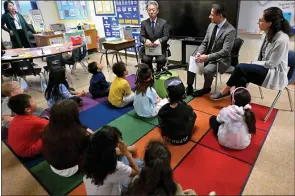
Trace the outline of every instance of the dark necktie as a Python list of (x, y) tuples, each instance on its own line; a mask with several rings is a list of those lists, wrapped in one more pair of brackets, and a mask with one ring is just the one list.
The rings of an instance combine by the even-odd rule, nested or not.
[(156, 22), (152, 21), (152, 31), (154, 35), (155, 33), (155, 23)]
[(218, 28), (218, 24), (217, 26), (216, 24), (211, 35), (210, 41), (209, 44), (207, 51), (207, 54), (210, 54), (212, 49), (212, 47), (216, 37), (216, 33)]

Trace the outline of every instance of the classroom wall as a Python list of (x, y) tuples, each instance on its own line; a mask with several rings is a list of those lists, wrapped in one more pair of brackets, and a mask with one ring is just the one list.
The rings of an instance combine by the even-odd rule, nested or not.
[[(250, 62), (256, 58), (260, 48), (260, 35), (250, 34), (238, 34), (238, 38), (239, 37), (245, 40), (244, 44), (240, 52), (240, 62)], [(56, 13), (55, 8), (55, 1), (37, 1), (39, 9), (41, 10), (44, 20), (46, 25), (60, 22)], [(104, 35), (104, 30), (101, 16), (95, 16), (94, 7), (92, 2), (93, 1), (89, 2), (89, 6), (91, 14), (92, 21), (96, 26), (98, 32), (98, 36), (103, 37)], [(171, 51), (172, 55), (170, 58), (171, 60), (180, 61), (181, 59), (181, 41), (177, 40), (170, 40)], [(196, 46), (187, 46), (187, 62), (190, 54), (195, 50)], [(2, 30), (2, 37), (4, 41), (9, 41), (9, 34)], [(74, 21), (65, 23), (66, 28), (77, 25)], [(294, 37), (290, 42), (290, 49), (295, 49), (294, 42)]]

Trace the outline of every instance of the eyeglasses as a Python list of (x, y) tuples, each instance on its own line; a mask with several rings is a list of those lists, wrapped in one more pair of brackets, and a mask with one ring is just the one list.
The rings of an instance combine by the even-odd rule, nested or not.
[(259, 19), (258, 22), (267, 22), (263, 19)]
[(149, 9), (146, 11), (151, 12), (151, 11), (155, 12), (158, 10), (156, 9)]

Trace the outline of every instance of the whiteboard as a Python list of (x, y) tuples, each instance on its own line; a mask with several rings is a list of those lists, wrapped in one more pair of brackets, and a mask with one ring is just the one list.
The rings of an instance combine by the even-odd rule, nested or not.
[(262, 14), (264, 10), (270, 7), (279, 7), (283, 11), (285, 15), (287, 20), (290, 19), (290, 23), (291, 27), (294, 27), (294, 19), (295, 1), (275, 1), (267, 0), (261, 1), (257, 0), (255, 1), (240, 1), (239, 19), (238, 22), (238, 31), (241, 33), (247, 33), (256, 34), (260, 33), (260, 31), (257, 23)]

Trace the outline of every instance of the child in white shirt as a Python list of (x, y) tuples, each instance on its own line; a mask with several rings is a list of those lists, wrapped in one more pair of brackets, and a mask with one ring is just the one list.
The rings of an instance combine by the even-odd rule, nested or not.
[[(121, 140), (111, 126), (105, 126), (99, 131), (93, 135), (87, 148), (85, 152), (84, 157), (82, 164), (82, 171), (84, 172), (84, 176), (83, 180), (86, 188), (87, 195), (121, 195), (121, 185), (130, 180), (130, 177), (134, 177), (139, 173), (139, 169), (135, 161), (131, 155), (128, 151), (126, 143)], [(118, 147), (123, 154), (128, 158), (129, 166), (117, 160), (116, 147)]]
[(231, 95), (232, 105), (229, 106), (222, 109), (217, 117), (213, 115), (210, 119), (210, 126), (214, 131), (218, 138), (219, 143), (224, 146), (233, 149), (241, 150), (246, 148), (250, 144), (251, 140), (251, 133), (256, 133), (256, 119), (254, 114), (251, 110), (250, 101), (251, 103), (251, 96), (248, 90), (243, 87), (239, 87), (234, 90)]

